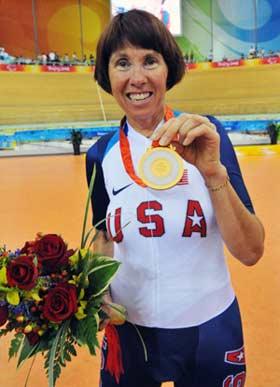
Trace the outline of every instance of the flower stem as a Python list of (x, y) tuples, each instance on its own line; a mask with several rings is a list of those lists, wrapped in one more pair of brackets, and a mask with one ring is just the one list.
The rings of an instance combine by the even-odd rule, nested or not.
[(90, 182), (88, 194), (86, 203), (86, 207), (83, 222), (83, 226), (81, 240), (81, 248), (84, 248), (85, 246), (85, 236), (87, 220), (89, 207), (91, 197), (93, 189), (95, 179), (96, 175), (96, 168), (95, 163), (94, 165)]
[(24, 387), (27, 387), (29, 379), (34, 363), (36, 359), (36, 355), (34, 355), (34, 356), (31, 363), (27, 376), (25, 382)]
[(145, 343), (141, 334), (139, 330), (136, 325), (132, 324), (136, 330), (141, 341), (143, 348), (144, 352), (144, 356), (145, 362), (148, 362), (148, 358), (147, 349)]

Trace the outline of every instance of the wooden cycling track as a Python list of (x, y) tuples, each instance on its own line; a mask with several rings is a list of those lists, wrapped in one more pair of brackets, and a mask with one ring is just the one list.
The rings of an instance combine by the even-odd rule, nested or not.
[[(81, 121), (102, 120), (103, 116), (99, 100), (97, 88), (91, 74), (85, 73), (18, 73), (0, 72), (1, 91), (0, 96), (0, 125)], [(247, 66), (240, 68), (233, 68), (202, 70), (189, 70), (182, 82), (167, 93), (167, 102), (175, 109), (202, 114), (241, 114), (280, 113), (280, 107), (279, 92), (280, 88), (280, 64), (275, 65)], [(121, 113), (113, 98), (101, 90), (101, 95), (107, 119), (119, 119)]]
[[(280, 195), (279, 173), (280, 163), (280, 145), (277, 146), (279, 153), (265, 156), (240, 154), (239, 158), (247, 185), (254, 202), (256, 212), (266, 227), (266, 245), (264, 257), (255, 267), (245, 267), (227, 254), (234, 284), (242, 310), (248, 367), (247, 387), (280, 387), (280, 302), (280, 272), (279, 255), (280, 227), (279, 223), (280, 215), (279, 199)], [(37, 231), (59, 233), (68, 241), (70, 247), (79, 246), (83, 213), (87, 190), (84, 169), (84, 156), (68, 156), (1, 158), (0, 163), (1, 187), (0, 218), (0, 244), (6, 243), (11, 249), (22, 246), (26, 240), (31, 240)], [(81, 349), (78, 356), (66, 368), (57, 384), (58, 387), (98, 387), (98, 375), (99, 357), (93, 359), (86, 351)], [(0, 340), (0, 386), (7, 387), (23, 386), (30, 363), (25, 365), (17, 372), (15, 359), (8, 362), (7, 350), (10, 336)], [(29, 387), (47, 386), (40, 357), (36, 361), (30, 378)], [(170, 382), (165, 386), (171, 386)]]

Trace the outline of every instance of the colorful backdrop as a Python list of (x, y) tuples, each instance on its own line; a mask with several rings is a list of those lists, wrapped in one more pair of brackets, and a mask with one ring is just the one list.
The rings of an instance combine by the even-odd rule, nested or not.
[(280, 2), (272, 0), (182, 0), (183, 18), (183, 36), (181, 39), (181, 46), (185, 52), (193, 50), (196, 56), (200, 58), (207, 57), (213, 48), (214, 60), (221, 60), (224, 56), (230, 59), (239, 57), (243, 54), (247, 56), (250, 47), (255, 46), (259, 49), (264, 49), (267, 55), (269, 51), (280, 52)]
[(0, 47), (4, 47), (8, 53), (14, 56), (23, 56), (32, 58), (36, 56), (36, 43), (38, 53), (47, 53), (51, 51), (55, 51), (60, 55), (67, 53), (70, 55), (75, 51), (80, 58), (83, 52), (85, 54), (94, 53), (97, 40), (101, 32), (104, 25), (108, 22), (110, 15), (109, 1), (105, 0), (53, 0), (49, 1), (43, 0), (0, 0)]
[[(17, 56), (21, 55), (33, 58), (39, 53), (48, 52), (52, 50), (57, 51), (59, 55), (77, 53), (80, 58), (84, 54), (94, 54), (97, 40), (103, 27), (108, 21), (110, 17), (110, 0), (0, 0), (0, 47), (5, 47), (6, 51), (12, 55)], [(183, 35), (177, 39), (184, 53), (188, 55), (193, 54), (196, 59), (202, 60), (209, 55), (212, 48), (215, 60), (220, 60), (224, 57), (231, 59), (240, 57), (242, 53), (246, 56), (251, 46), (256, 44), (260, 48), (264, 49), (267, 54), (269, 51), (280, 52), (280, 2), (273, 0), (182, 0), (182, 10)]]

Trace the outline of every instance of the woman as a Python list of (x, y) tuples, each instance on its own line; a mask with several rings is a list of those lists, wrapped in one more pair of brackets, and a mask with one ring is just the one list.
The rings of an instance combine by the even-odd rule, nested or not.
[[(116, 380), (106, 369), (108, 350), (105, 336), (102, 348), (103, 358), (100, 383), (104, 387), (159, 387), (164, 381), (174, 381), (176, 387), (202, 387), (243, 386), (245, 382), (245, 364), (241, 324), (238, 306), (231, 284), (223, 252), (223, 241), (234, 257), (246, 265), (254, 265), (263, 254), (264, 229), (256, 216), (244, 184), (232, 146), (221, 125), (215, 118), (186, 113), (175, 113), (165, 106), (165, 92), (181, 80), (185, 71), (184, 59), (173, 37), (159, 20), (150, 14), (138, 9), (114, 17), (100, 38), (97, 50), (95, 78), (101, 87), (113, 96), (125, 113), (118, 131), (102, 137), (87, 152), (87, 176), (89, 180), (96, 164), (96, 179), (92, 199), (94, 224), (107, 217), (107, 221), (101, 224), (97, 249), (107, 254), (112, 254), (123, 263), (110, 288), (112, 300), (127, 308), (127, 322), (117, 328), (120, 339), (124, 372)], [(138, 172), (139, 162), (150, 146), (155, 144), (165, 148), (171, 143), (183, 160), (183, 175), (176, 185), (168, 189), (148, 188)]]

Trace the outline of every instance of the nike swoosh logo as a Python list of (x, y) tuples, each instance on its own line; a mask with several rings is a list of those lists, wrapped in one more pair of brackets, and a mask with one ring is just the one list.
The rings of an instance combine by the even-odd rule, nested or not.
[(131, 184), (126, 185), (123, 187), (117, 190), (116, 190), (113, 188), (112, 192), (114, 196), (118, 194), (122, 191), (124, 190), (133, 184), (134, 183), (129, 183)]

